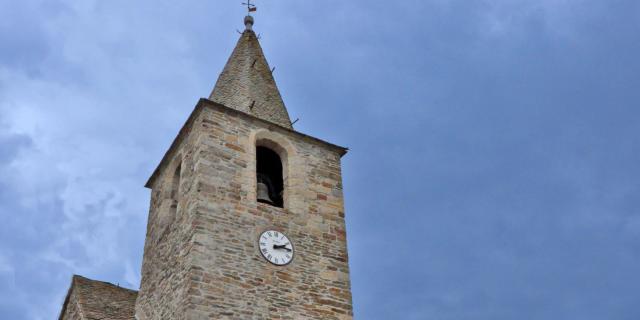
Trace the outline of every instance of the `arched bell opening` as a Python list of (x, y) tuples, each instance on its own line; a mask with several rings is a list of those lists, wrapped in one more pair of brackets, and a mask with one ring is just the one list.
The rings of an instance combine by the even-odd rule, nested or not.
[(276, 152), (269, 148), (262, 146), (256, 146), (256, 167), (257, 189), (257, 202), (265, 203), (282, 208), (283, 206), (284, 189), (283, 176), (283, 166), (281, 158)]
[(179, 162), (174, 169), (170, 184), (170, 201), (168, 215), (164, 219), (163, 224), (170, 224), (173, 220), (176, 213), (177, 213), (178, 203), (180, 200), (181, 194), (180, 190), (181, 180), (181, 163)]
[(181, 163), (180, 163), (176, 166), (171, 183), (171, 191), (170, 195), (172, 200), (175, 202), (179, 201), (180, 191), (181, 167)]

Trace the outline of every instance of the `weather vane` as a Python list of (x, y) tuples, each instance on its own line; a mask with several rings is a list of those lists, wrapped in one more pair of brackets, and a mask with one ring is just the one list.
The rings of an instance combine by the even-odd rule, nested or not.
[(257, 9), (255, 5), (251, 3), (251, 0), (247, 0), (247, 2), (246, 3), (242, 3), (242, 5), (246, 5), (249, 13), (257, 11)]

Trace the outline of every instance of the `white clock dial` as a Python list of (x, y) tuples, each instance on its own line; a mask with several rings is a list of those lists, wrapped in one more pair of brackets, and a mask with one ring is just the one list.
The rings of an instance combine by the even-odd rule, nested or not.
[(292, 261), (294, 253), (294, 249), (293, 245), (287, 236), (280, 232), (271, 230), (267, 230), (261, 234), (258, 242), (261, 254), (267, 260), (273, 264), (281, 266), (289, 264)]

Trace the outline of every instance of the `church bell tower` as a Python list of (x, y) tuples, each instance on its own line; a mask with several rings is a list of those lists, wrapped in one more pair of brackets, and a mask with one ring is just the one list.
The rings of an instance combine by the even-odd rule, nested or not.
[(347, 149), (295, 131), (253, 28), (254, 17), (246, 16), (245, 27), (209, 98), (200, 100), (146, 184), (152, 191), (142, 270), (141, 286), (135, 306), (137, 320), (198, 319), (352, 319), (352, 311), (341, 172), (341, 159)]

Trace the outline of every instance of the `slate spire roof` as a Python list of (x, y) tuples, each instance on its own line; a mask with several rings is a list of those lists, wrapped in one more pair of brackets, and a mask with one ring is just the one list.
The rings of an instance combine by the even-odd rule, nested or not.
[(209, 99), (226, 106), (274, 123), (292, 130), (291, 121), (266, 59), (253, 28), (253, 17), (248, 16), (244, 18), (246, 28), (239, 39), (235, 48), (217, 81)]

